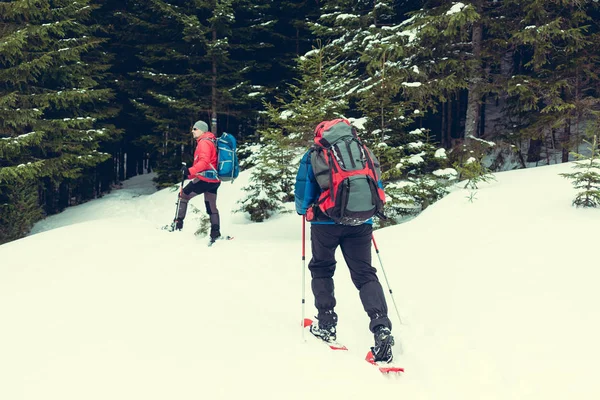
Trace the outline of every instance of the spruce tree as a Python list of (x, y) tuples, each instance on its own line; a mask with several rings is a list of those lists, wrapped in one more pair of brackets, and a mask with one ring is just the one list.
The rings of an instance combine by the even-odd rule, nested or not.
[(578, 191), (575, 198), (572, 203), (577, 207), (596, 207), (600, 206), (600, 158), (598, 150), (598, 136), (594, 134), (591, 142), (584, 140), (585, 143), (589, 145), (590, 155), (587, 157), (578, 153), (574, 154), (579, 161), (576, 161), (573, 168), (579, 172), (559, 174), (562, 176), (571, 180), (574, 186)]
[(366, 67), (365, 60), (361, 60), (361, 56), (368, 48), (379, 47), (382, 36), (378, 33), (384, 28), (392, 24), (394, 19), (393, 5), (391, 0), (368, 1), (364, 0), (355, 1), (343, 0), (326, 0), (321, 7), (322, 14), (316, 22), (310, 24), (313, 34), (322, 43), (326, 51), (337, 59), (339, 64), (348, 73), (344, 75), (338, 75), (350, 85), (350, 94), (360, 91), (369, 91), (373, 84), (368, 80), (363, 80)]
[[(513, 75), (508, 82), (508, 88), (513, 114), (519, 113), (527, 124), (520, 130), (524, 137), (532, 140), (528, 157), (529, 162), (539, 162), (542, 144), (546, 144), (546, 149), (556, 148), (559, 152), (559, 161), (565, 162), (569, 160), (570, 150), (576, 147), (581, 138), (582, 127), (599, 101), (595, 88), (598, 84), (600, 69), (598, 59), (599, 41), (600, 37), (598, 28), (593, 22), (600, 5), (596, 2), (564, 1), (559, 3), (529, 0), (524, 2), (509, 2), (508, 6), (519, 6), (521, 13), (518, 28), (513, 32), (510, 43), (517, 48), (521, 57), (518, 73)], [(552, 162), (550, 154), (547, 154), (547, 161)]]
[[(426, 129), (417, 128), (402, 135), (406, 143), (393, 147), (396, 164), (383, 171), (382, 178), (386, 183), (385, 190), (389, 200), (386, 204), (386, 215), (392, 218), (382, 225), (392, 224), (405, 218), (415, 216), (448, 193), (448, 187), (456, 180), (458, 173), (454, 168), (450, 168), (450, 161), (444, 149), (438, 147)], [(383, 146), (384, 150), (389, 147)]]
[[(459, 96), (463, 92), (469, 90), (469, 81), (475, 74), (482, 60), (474, 57), (471, 42), (472, 25), (480, 21), (481, 16), (473, 5), (448, 1), (440, 1), (434, 6), (412, 13), (411, 18), (399, 25), (395, 36), (403, 36), (406, 40), (405, 58), (409, 64), (412, 79), (406, 87), (404, 93), (407, 100), (413, 102), (421, 112), (437, 112), (439, 105)], [(420, 84), (410, 85), (411, 81)]]
[(255, 74), (269, 77), (273, 55), (272, 42), (272, 3), (265, 0), (250, 2), (246, 0), (219, 0), (171, 1), (154, 0), (147, 2), (126, 3), (124, 10), (115, 9), (115, 26), (126, 27), (116, 33), (114, 44), (118, 55), (124, 58), (116, 67), (126, 77), (120, 84), (120, 91), (126, 95), (131, 105), (125, 107), (128, 121), (135, 121), (137, 126), (128, 125), (128, 138), (146, 148), (157, 163), (158, 185), (168, 185), (177, 180), (181, 161), (190, 162), (194, 150), (189, 132), (194, 120), (203, 119), (216, 134), (226, 131), (233, 134), (248, 135), (262, 101), (271, 90), (264, 85), (274, 83), (261, 77), (257, 83), (251, 81)]
[(329, 56), (322, 47), (314, 49), (298, 59), (298, 66), (302, 73), (302, 77), (296, 84), (288, 86), (287, 99), (279, 98), (276, 104), (265, 103), (267, 125), (259, 130), (260, 138), (260, 148), (255, 151), (254, 160), (255, 166), (248, 186), (243, 189), (248, 194), (241, 201), (239, 211), (248, 213), (252, 221), (263, 221), (274, 214), (285, 210), (285, 203), (293, 200), (294, 181), (301, 156), (311, 144), (311, 139), (316, 125), (323, 120), (341, 117), (348, 109), (347, 99), (343, 94), (349, 89), (340, 78), (338, 74), (345, 75), (345, 71), (340, 69), (336, 59)]
[(415, 129), (416, 123), (432, 103), (425, 95), (429, 88), (422, 88), (430, 82), (421, 82), (425, 77), (414, 62), (414, 52), (407, 51), (410, 41), (414, 39), (404, 24), (397, 24), (392, 1), (364, 2), (329, 1), (324, 4), (327, 12), (314, 27), (314, 33), (330, 40), (325, 47), (340, 58), (340, 62), (355, 73), (355, 78), (345, 78), (353, 87), (346, 94), (356, 106), (352, 113), (361, 119), (360, 136), (376, 154), (381, 164), (387, 193), (390, 200), (386, 204), (386, 212), (391, 218), (389, 224), (408, 214), (416, 213), (446, 194), (447, 179), (432, 174), (447, 165), (447, 159), (440, 156), (426, 129)]
[[(197, 6), (207, 5), (194, 2), (151, 0), (147, 2), (128, 2), (111, 7), (113, 26), (120, 28), (113, 32), (111, 48), (115, 55), (115, 66), (113, 70), (117, 79), (116, 86), (124, 103), (123, 114), (120, 121), (126, 130), (125, 151), (131, 151), (138, 146), (148, 153), (158, 175), (156, 179), (159, 186), (169, 185), (178, 180), (181, 161), (189, 162), (193, 153), (190, 129), (195, 120), (203, 119), (210, 124), (210, 62), (206, 57), (208, 28), (200, 23), (192, 13)], [(209, 8), (201, 8), (207, 12)]]
[(478, 138), (474, 138), (469, 143), (465, 143), (454, 151), (453, 157), (453, 166), (458, 173), (458, 179), (462, 181), (466, 181), (464, 188), (477, 189), (480, 182), (489, 182), (495, 179), (490, 170), (484, 163), (483, 158), (491, 151), (489, 150), (497, 145), (493, 142), (489, 142)]
[[(100, 45), (100, 40), (94, 36), (86, 21), (91, 11), (90, 1), (33, 0), (0, 2), (0, 82), (4, 82), (0, 90), (0, 205), (8, 208), (2, 222), (5, 238), (22, 236), (42, 214), (32, 206), (38, 193), (42, 194), (38, 201), (46, 213), (53, 213), (69, 205), (72, 196), (76, 196), (86, 174), (93, 174), (97, 165), (108, 159), (109, 155), (99, 150), (102, 143), (111, 140), (115, 132), (109, 126), (102, 126), (102, 119), (108, 116), (105, 106), (112, 97), (111, 90), (99, 88), (94, 74), (98, 69), (86, 63), (84, 57)], [(26, 198), (14, 192), (21, 187), (32, 198)], [(14, 214), (15, 208), (25, 215)]]

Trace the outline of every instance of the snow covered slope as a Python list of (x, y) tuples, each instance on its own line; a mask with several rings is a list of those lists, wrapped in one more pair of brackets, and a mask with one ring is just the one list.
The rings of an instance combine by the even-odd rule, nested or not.
[[(570, 164), (499, 173), (496, 181), (482, 187), (470, 203), (468, 190), (456, 190), (410, 222), (375, 232), (389, 282), (404, 321), (400, 325), (389, 300), (395, 336), (403, 342), (404, 354), (397, 357), (408, 371), (399, 379), (387, 379), (362, 360), (372, 341), (367, 319), (340, 253), (336, 281), (339, 317), (338, 338), (351, 349), (346, 353), (332, 352), (311, 341), (301, 341), (301, 219), (294, 213), (279, 215), (263, 224), (250, 223), (242, 214), (232, 214), (248, 176), (247, 171), (233, 185), (223, 184), (218, 201), (224, 233), (236, 238), (207, 248), (204, 239), (193, 236), (194, 222), (189, 219), (183, 232), (170, 233), (156, 229), (172, 220), (177, 192), (166, 190), (153, 193), (148, 176), (137, 177), (117, 191), (98, 200), (72, 208), (38, 223), (29, 237), (0, 246), (0, 400), (151, 399), (302, 399), (313, 397), (329, 399), (389, 398), (393, 399), (599, 399), (600, 386), (594, 372), (600, 355), (600, 338), (597, 246), (600, 229), (600, 211), (571, 208), (574, 193), (568, 181), (556, 174), (570, 170)], [(315, 314), (307, 278), (307, 317)], [(191, 202), (203, 211), (202, 197)]]

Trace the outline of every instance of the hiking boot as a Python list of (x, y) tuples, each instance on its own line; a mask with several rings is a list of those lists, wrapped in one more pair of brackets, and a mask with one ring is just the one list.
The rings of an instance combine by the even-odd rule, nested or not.
[(176, 230), (177, 230), (181, 231), (183, 227), (183, 219), (178, 219), (178, 218), (174, 220), (173, 221), (170, 227), (169, 231), (172, 232)]
[(317, 337), (326, 342), (332, 342), (336, 340), (336, 324), (323, 324), (319, 322), (319, 324), (312, 324), (310, 327), (310, 332)]
[(371, 348), (375, 363), (376, 362), (384, 362), (388, 363), (392, 361), (393, 357), (392, 351), (392, 347), (394, 344), (394, 339), (389, 328), (382, 325), (376, 327), (374, 332), (375, 346)]
[(210, 241), (213, 242), (217, 240), (217, 239), (221, 237), (220, 230), (220, 226), (215, 224), (213, 224), (212, 226), (211, 224), (210, 237)]

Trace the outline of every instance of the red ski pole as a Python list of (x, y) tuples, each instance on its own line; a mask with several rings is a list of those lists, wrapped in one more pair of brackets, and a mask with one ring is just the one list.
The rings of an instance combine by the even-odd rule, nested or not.
[(301, 321), (302, 333), (302, 340), (305, 341), (305, 300), (305, 242), (306, 222), (306, 218), (303, 214), (302, 219), (302, 286), (302, 317)]

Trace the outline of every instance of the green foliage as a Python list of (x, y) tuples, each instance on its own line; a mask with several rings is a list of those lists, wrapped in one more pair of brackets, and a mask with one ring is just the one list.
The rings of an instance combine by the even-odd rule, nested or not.
[(405, 54), (395, 68), (404, 70), (410, 81), (405, 82), (403, 92), (406, 100), (422, 111), (431, 110), (436, 111), (438, 104), (456, 95), (462, 90), (468, 89), (468, 78), (481, 61), (473, 57), (470, 34), (472, 24), (480, 20), (481, 16), (473, 4), (464, 4), (446, 0), (437, 2), (435, 6), (429, 7), (412, 13), (411, 18), (391, 31), (390, 39), (400, 44)]
[(416, 129), (403, 136), (410, 142), (394, 147), (392, 151), (388, 146), (376, 146), (376, 152), (381, 154), (381, 158), (385, 160), (390, 152), (394, 153), (393, 159), (398, 163), (383, 171), (382, 178), (386, 182), (385, 191), (390, 200), (386, 204), (386, 214), (393, 219), (386, 224), (397, 222), (403, 218), (416, 215), (438, 200), (444, 197), (448, 192), (448, 188), (456, 178), (457, 173), (453, 168), (448, 168), (449, 162), (445, 151), (436, 147), (425, 129)]
[(466, 160), (464, 164), (455, 163), (454, 167), (458, 172), (460, 180), (466, 180), (464, 188), (478, 189), (478, 183), (483, 182), (489, 182), (496, 179), (491, 175), (491, 171), (484, 166), (481, 162), (482, 161), (472, 157)]
[(496, 179), (492, 174), (490, 169), (484, 165), (483, 160), (484, 156), (496, 145), (492, 142), (487, 142), (480, 139), (472, 138), (470, 140), (454, 150), (452, 155), (454, 160), (453, 166), (458, 173), (458, 181), (466, 181), (464, 188), (477, 189), (480, 182), (489, 182)]
[[(210, 218), (208, 214), (200, 209), (190, 204), (189, 203), (190, 210), (194, 216), (193, 221), (197, 222), (197, 228), (193, 235), (203, 237), (208, 236), (211, 226), (210, 222)], [(192, 221), (188, 221), (188, 225), (189, 223)]]
[(267, 144), (261, 149), (257, 158), (257, 164), (251, 176), (249, 185), (243, 188), (246, 193), (246, 197), (238, 202), (240, 206), (238, 211), (248, 213), (253, 222), (262, 222), (279, 212), (285, 212), (284, 203), (292, 200), (293, 186), (296, 169), (292, 160), (295, 155), (294, 151), (275, 144)]
[[(124, 7), (115, 7), (113, 22), (117, 29), (111, 48), (118, 55), (117, 62), (121, 77), (116, 87), (130, 103), (124, 110), (125, 123), (137, 122), (129, 128), (129, 141), (150, 154), (150, 158), (155, 160), (158, 186), (168, 185), (177, 174), (178, 167), (182, 161), (190, 161), (194, 145), (189, 139), (190, 126), (198, 119), (205, 120), (215, 133), (230, 132), (241, 141), (246, 126), (254, 122), (262, 101), (272, 91), (262, 83), (275, 85), (271, 71), (274, 62), (273, 49), (276, 5), (267, 0), (173, 1), (153, 0), (148, 2), (127, 2)], [(218, 120), (212, 121), (214, 111)]]
[[(41, 182), (45, 180), (56, 186), (67, 182), (76, 198), (93, 197), (96, 191), (87, 191), (88, 179), (84, 177), (111, 156), (103, 151), (104, 145), (113, 141), (120, 131), (105, 121), (115, 113), (109, 103), (114, 98), (111, 90), (100, 86), (98, 79), (106, 69), (105, 58), (98, 56), (97, 50), (103, 41), (95, 35), (95, 27), (90, 23), (89, 14), (94, 8), (89, 0), (75, 2), (63, 0), (38, 0), (34, 1), (9, 1), (0, 3), (2, 22), (0, 26), (0, 145), (0, 184), (4, 193), (13, 193), (14, 188), (26, 186), (37, 194), (31, 198), (38, 199), (37, 192), (46, 198), (46, 187)], [(28, 230), (20, 227), (35, 222), (43, 213), (29, 212), (20, 218), (15, 231), (22, 234)], [(45, 202), (45, 212), (52, 213), (67, 205)], [(23, 208), (23, 199), (15, 199), (20, 202), (13, 206)], [(9, 210), (14, 219), (16, 207)], [(31, 209), (31, 204), (27, 203), (26, 210)]]
[(562, 176), (571, 180), (573, 185), (578, 191), (572, 204), (577, 207), (592, 208), (600, 206), (600, 172), (600, 159), (598, 149), (598, 136), (594, 135), (591, 142), (585, 141), (589, 146), (590, 152), (589, 157), (578, 154), (575, 155), (579, 161), (576, 161), (573, 168), (579, 172), (559, 174)]
[(23, 237), (28, 233), (35, 222), (43, 218), (44, 214), (38, 203), (39, 203), (37, 185), (35, 181), (23, 181), (23, 183), (19, 182), (10, 186), (0, 184), (0, 244)]
[(302, 74), (296, 85), (290, 85), (287, 93), (289, 100), (278, 98), (276, 104), (265, 103), (267, 126), (259, 131), (261, 138), (261, 147), (255, 150), (250, 162), (256, 165), (252, 173), (249, 186), (245, 187), (246, 197), (240, 201), (240, 211), (249, 213), (252, 221), (263, 221), (276, 213), (286, 210), (283, 203), (293, 201), (294, 184), (300, 156), (310, 143), (314, 129), (319, 122), (337, 117), (347, 108), (347, 98), (342, 95), (347, 88), (337, 75), (341, 71), (331, 67), (336, 65), (336, 60), (327, 56), (323, 48), (317, 48), (297, 60)]
[(569, 0), (558, 2), (544, 2), (537, 0), (529, 0), (524, 2), (510, 1), (505, 6), (517, 13), (512, 21), (509, 29), (510, 35), (507, 44), (516, 50), (521, 59), (516, 71), (505, 84), (508, 97), (507, 110), (510, 117), (508, 121), (523, 126), (518, 134), (528, 138), (546, 141), (558, 141), (557, 146), (563, 153), (562, 161), (567, 161), (569, 150), (575, 147), (581, 139), (576, 129), (584, 120), (590, 118), (599, 103), (597, 92), (591, 88), (598, 85), (600, 68), (598, 62), (599, 30), (593, 27), (599, 11), (599, 4), (595, 2), (582, 2), (575, 0)]

